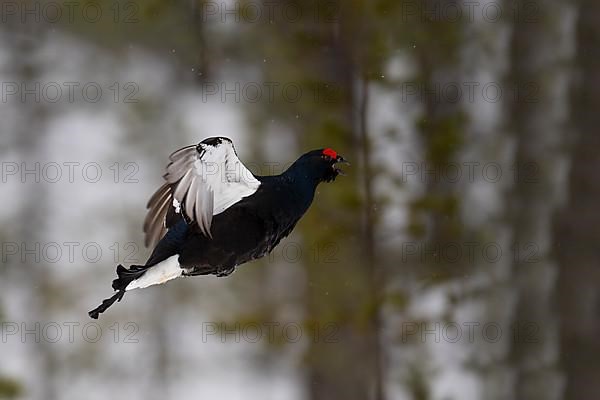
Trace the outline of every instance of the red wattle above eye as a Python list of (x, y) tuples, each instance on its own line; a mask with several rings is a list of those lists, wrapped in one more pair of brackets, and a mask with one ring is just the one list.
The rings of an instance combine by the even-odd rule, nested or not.
[(327, 148), (323, 150), (322, 154), (330, 157), (334, 159), (338, 158), (337, 157), (337, 152), (330, 148)]

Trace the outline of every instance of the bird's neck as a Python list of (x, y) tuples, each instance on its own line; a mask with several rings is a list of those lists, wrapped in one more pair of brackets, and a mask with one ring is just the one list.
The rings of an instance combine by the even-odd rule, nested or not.
[(284, 179), (292, 182), (299, 187), (306, 189), (310, 188), (313, 193), (320, 182), (319, 175), (317, 171), (313, 171), (311, 168), (304, 164), (299, 162), (293, 164), (281, 175)]
[(308, 208), (312, 202), (317, 187), (320, 181), (311, 170), (295, 163), (291, 166), (282, 174), (279, 177), (283, 183), (288, 189), (295, 200), (303, 206), (303, 208)]

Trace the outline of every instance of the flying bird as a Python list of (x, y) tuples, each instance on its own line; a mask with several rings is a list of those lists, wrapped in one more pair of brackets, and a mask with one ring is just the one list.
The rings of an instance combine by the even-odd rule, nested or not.
[(300, 157), (282, 174), (270, 176), (255, 176), (238, 158), (231, 139), (223, 137), (210, 137), (195, 145), (185, 147), (172, 153), (164, 176), (165, 182), (151, 197), (147, 206), (148, 212), (144, 222), (145, 246), (155, 246), (145, 265), (132, 265), (128, 269), (118, 264), (116, 271), (118, 277), (112, 283), (115, 294), (89, 313), (90, 317), (95, 319), (116, 301), (120, 301), (127, 291), (163, 283), (182, 276), (213, 275), (224, 277), (232, 273), (237, 266), (266, 255), (284, 238), (289, 234), (310, 206), (319, 183), (333, 181), (343, 172), (336, 164), (348, 162), (335, 151), (329, 148), (310, 151)]

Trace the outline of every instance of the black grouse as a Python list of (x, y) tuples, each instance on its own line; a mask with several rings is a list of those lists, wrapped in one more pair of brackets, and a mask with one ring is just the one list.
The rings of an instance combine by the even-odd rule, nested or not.
[(121, 301), (126, 291), (162, 283), (181, 276), (209, 275), (226, 276), (232, 273), (237, 266), (268, 254), (290, 232), (312, 203), (317, 185), (321, 182), (331, 182), (342, 172), (335, 164), (348, 163), (331, 148), (310, 151), (303, 155), (281, 174), (272, 176), (254, 176), (238, 159), (232, 141), (224, 137), (212, 137), (172, 153), (164, 177), (166, 181), (151, 197), (147, 206), (149, 210), (144, 223), (145, 246), (156, 246), (145, 265), (132, 265), (128, 270), (121, 265), (117, 266), (117, 278), (112, 283), (115, 294), (89, 313), (90, 317), (95, 319), (116, 301)]

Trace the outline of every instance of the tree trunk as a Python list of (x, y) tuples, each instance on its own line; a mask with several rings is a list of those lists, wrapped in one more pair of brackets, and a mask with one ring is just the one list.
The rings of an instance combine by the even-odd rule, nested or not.
[[(328, 57), (320, 63), (319, 78), (340, 91), (334, 103), (318, 105), (328, 108), (319, 114), (322, 129), (329, 129), (328, 136), (341, 143), (341, 149), (337, 148), (344, 156), (363, 167), (362, 180), (355, 176), (339, 177), (335, 184), (339, 198), (328, 204), (322, 197), (317, 207), (323, 212), (328, 209), (337, 209), (346, 216), (337, 219), (335, 231), (348, 240), (333, 241), (338, 248), (336, 264), (309, 261), (308, 272), (309, 287), (307, 294), (308, 314), (314, 318), (321, 330), (334, 321), (336, 334), (333, 343), (322, 340), (313, 341), (308, 352), (308, 374), (310, 381), (310, 400), (365, 400), (369, 399), (382, 400), (384, 395), (380, 335), (379, 283), (376, 273), (377, 268), (375, 238), (374, 193), (371, 181), (373, 179), (367, 128), (368, 102), (368, 80), (362, 73), (360, 42), (356, 36), (360, 29), (354, 16), (363, 5), (354, 3), (350, 5), (340, 3), (336, 9), (341, 11), (335, 24), (323, 24), (327, 29), (327, 46), (330, 50)], [(361, 198), (360, 210), (339, 209), (341, 197), (340, 193)], [(322, 225), (314, 224), (315, 231), (304, 230), (307, 238), (323, 237), (323, 244), (332, 240), (322, 236), (327, 233)], [(328, 215), (318, 216), (314, 206), (310, 218), (318, 218), (326, 224)], [(363, 215), (362, 223), (358, 223), (355, 216), (357, 212)], [(332, 126), (332, 119), (337, 126)]]
[[(509, 213), (512, 217), (513, 231), (513, 258), (512, 285), (515, 292), (515, 300), (511, 344), (511, 364), (515, 378), (515, 399), (560, 399), (560, 374), (557, 367), (558, 360), (557, 321), (552, 305), (556, 284), (558, 269), (552, 253), (552, 220), (564, 187), (560, 172), (564, 165), (562, 146), (568, 106), (568, 100), (559, 90), (561, 81), (565, 76), (565, 69), (560, 66), (565, 56), (556, 39), (565, 37), (564, 24), (560, 17), (565, 7), (558, 1), (549, 1), (540, 10), (536, 24), (521, 17), (515, 20), (511, 43), (511, 78), (509, 84), (514, 90), (510, 102), (509, 114), (512, 118), (512, 128), (516, 134), (517, 145), (514, 166), (514, 189), (510, 194)], [(519, 9), (525, 9), (527, 0), (520, 0), (514, 5)]]
[(568, 204), (557, 219), (556, 249), (560, 263), (559, 280), (559, 295), (561, 359), (567, 380), (565, 398), (569, 400), (587, 400), (596, 399), (600, 390), (600, 278), (600, 253), (597, 248), (600, 241), (600, 213), (597, 208), (600, 203), (600, 186), (597, 181), (600, 168), (600, 136), (598, 130), (600, 126), (600, 27), (600, 3), (595, 0), (581, 0), (579, 4), (579, 18), (577, 28), (577, 63), (580, 81), (576, 83), (574, 96), (573, 123), (577, 136), (572, 158), (572, 164), (569, 177)]

